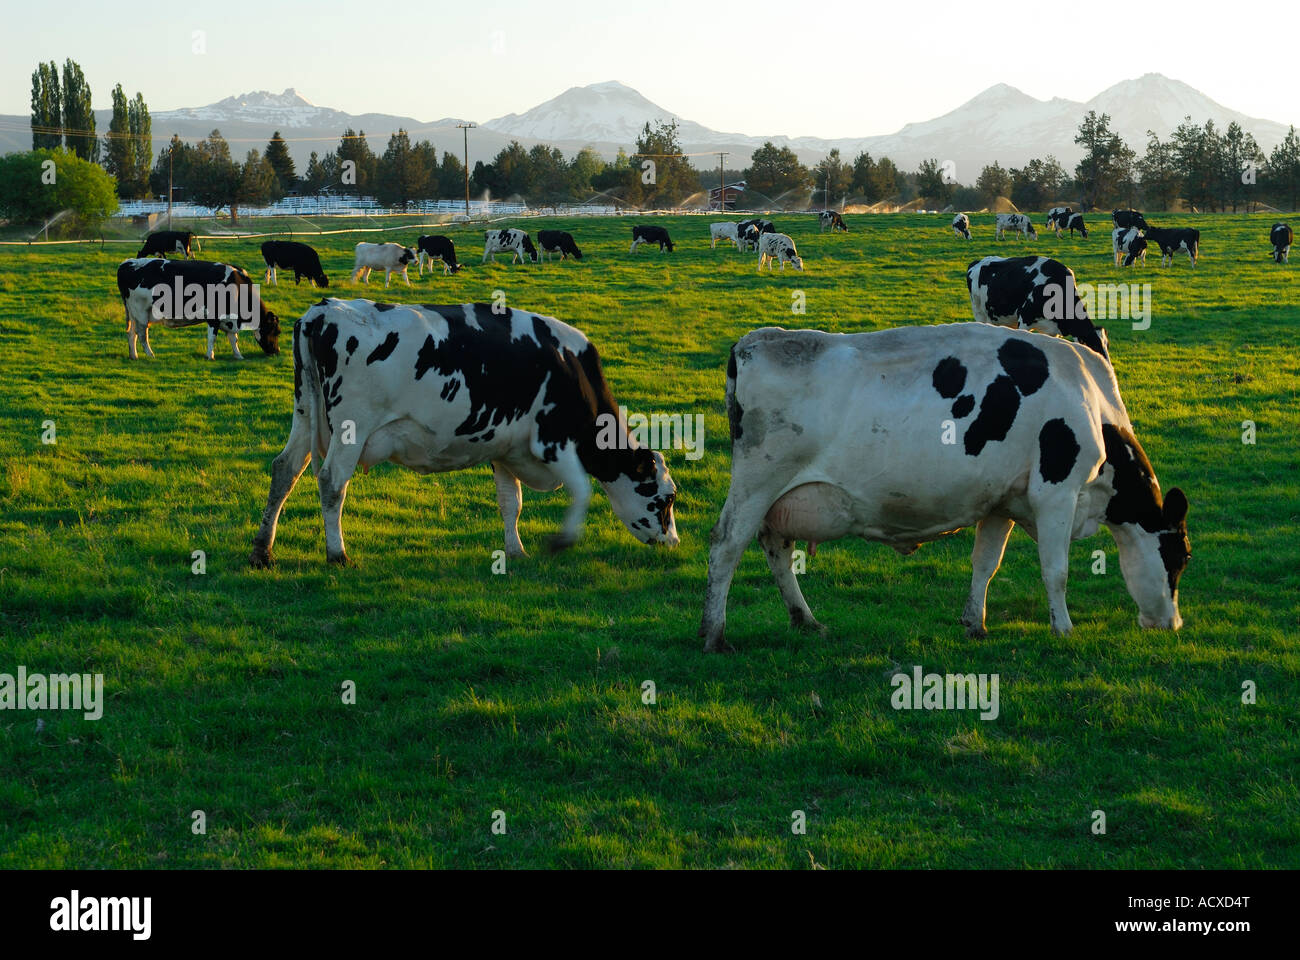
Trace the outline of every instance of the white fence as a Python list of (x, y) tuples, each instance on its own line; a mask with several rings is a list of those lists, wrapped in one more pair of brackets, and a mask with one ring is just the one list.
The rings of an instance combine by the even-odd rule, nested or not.
[[(426, 215), (465, 216), (464, 200), (425, 200), (402, 207), (385, 206), (372, 197), (321, 196), (317, 197), (288, 197), (267, 206), (238, 206), (239, 218), (290, 216), (370, 216), (411, 214)], [(507, 216), (557, 215), (570, 216), (608, 216), (626, 212), (611, 204), (562, 204), (529, 207), (526, 203), (489, 200), (471, 200), (469, 204), (470, 219), (492, 220)], [(168, 207), (164, 201), (121, 201), (116, 217), (122, 218), (165, 213)], [(173, 203), (173, 218), (200, 219), (212, 218), (213, 209), (187, 202)]]

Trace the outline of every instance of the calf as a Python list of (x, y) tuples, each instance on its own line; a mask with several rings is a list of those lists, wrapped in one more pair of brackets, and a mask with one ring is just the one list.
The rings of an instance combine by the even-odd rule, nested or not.
[(1130, 266), (1139, 259), (1145, 267), (1147, 242), (1136, 227), (1118, 227), (1112, 231), (1114, 262), (1116, 266), (1120, 265), (1123, 258), (1123, 266)]
[(701, 633), (707, 651), (723, 650), (728, 590), (747, 544), (757, 536), (793, 626), (820, 629), (791, 570), (794, 541), (807, 540), (810, 557), (818, 543), (850, 536), (887, 544), (903, 555), (966, 526), (975, 526), (971, 588), (961, 620), (969, 636), (985, 636), (986, 592), (1016, 522), (1036, 541), (1053, 631), (1064, 635), (1073, 629), (1065, 599), (1070, 541), (1092, 536), (1104, 522), (1117, 542), (1122, 573), (1143, 628), (1179, 629), (1178, 582), (1189, 560), (1186, 497), (1175, 487), (1165, 497), (1132, 428), (1111, 365), (1093, 351), (1068, 341), (977, 323), (903, 327), (853, 335), (765, 327), (743, 337), (730, 351), (725, 394), (732, 439), (731, 478), (726, 502), (712, 534)]
[(155, 254), (165, 258), (167, 253), (176, 253), (181, 254), (188, 259), (194, 259), (191, 246), (202, 251), (197, 240), (192, 232), (184, 231), (155, 231), (147, 236), (143, 245), (136, 258), (144, 258)]
[(777, 233), (765, 233), (760, 235), (758, 243), (759, 255), (758, 271), (761, 272), (766, 264), (771, 269), (771, 264), (779, 261), (783, 272), (786, 262), (792, 263), (800, 272), (804, 269), (802, 259), (798, 256), (794, 242), (788, 235)]
[(658, 244), (660, 251), (673, 252), (674, 246), (665, 228), (657, 226), (637, 225), (632, 227), (632, 241), (630, 252), (634, 254), (641, 243)]
[(485, 230), (485, 247), (482, 262), (487, 263), (490, 259), (495, 263), (495, 254), (503, 252), (512, 252), (512, 264), (529, 260), (536, 264), (540, 258), (527, 232), (517, 229)]
[(956, 236), (971, 240), (972, 237), (968, 215), (964, 213), (960, 213), (955, 216), (951, 224), (951, 226)]
[(560, 533), (549, 545), (556, 551), (579, 540), (592, 493), (591, 475), (604, 487), (614, 511), (634, 537), (646, 544), (678, 544), (673, 508), (676, 489), (661, 453), (638, 446), (622, 425), (595, 347), (576, 329), (553, 318), (480, 304), (450, 306), (381, 304), (365, 300), (326, 299), (309, 308), (294, 325), (294, 396), (292, 425), (286, 445), (273, 463), (269, 496), (250, 559), (254, 567), (270, 566), (278, 519), (287, 498), (309, 461), (314, 459), (324, 520), (327, 561), (348, 564), (341, 525), (342, 505), (355, 470), (390, 460), (420, 473), (445, 472), (492, 463), (508, 556), (524, 555), (517, 527), (521, 506), (521, 481), (537, 491), (566, 487), (571, 501)]
[(1135, 228), (1144, 231), (1150, 229), (1142, 213), (1134, 209), (1122, 210), (1117, 209), (1112, 212), (1112, 221), (1115, 228)]
[(1045, 257), (998, 258), (989, 256), (971, 263), (965, 273), (974, 319), (981, 322), (1033, 330), (1060, 336), (1073, 336), (1081, 343), (1109, 360), (1104, 331), (1095, 329), (1087, 314), (1086, 303), (1078, 296), (1074, 273), (1059, 261)]
[(716, 249), (716, 245), (720, 240), (732, 242), (739, 251), (740, 247), (738, 225), (734, 222), (720, 222), (710, 224), (711, 249)]
[(1082, 214), (1078, 213), (1071, 213), (1066, 223), (1072, 238), (1077, 230), (1080, 233), (1083, 239), (1087, 239), (1088, 233)]
[(570, 233), (556, 230), (543, 230), (538, 233), (539, 244), (542, 252), (552, 256), (558, 252), (563, 260), (572, 255), (575, 260), (582, 261), (582, 254)]
[(830, 210), (824, 210), (819, 213), (820, 231), (824, 232), (829, 228), (833, 233), (836, 229), (848, 233), (848, 229), (841, 216), (838, 212)]
[(996, 215), (996, 230), (995, 239), (1001, 240), (1004, 232), (1010, 231), (1017, 232), (1022, 238), (1026, 236), (1037, 241), (1037, 233), (1031, 220), (1028, 216), (1020, 214), (1005, 214)]
[(277, 268), (293, 271), (296, 286), (305, 275), (310, 283), (323, 289), (329, 286), (328, 278), (323, 271), (317, 252), (307, 244), (289, 241), (266, 241), (261, 246), (262, 255), (267, 268), (263, 282), (269, 281), (278, 286)]
[(1279, 264), (1289, 264), (1289, 249), (1292, 244), (1293, 236), (1292, 228), (1283, 223), (1275, 223), (1271, 229), (1270, 234), (1270, 241), (1273, 247), (1273, 260)]
[(256, 286), (240, 268), (224, 263), (200, 261), (171, 261), (155, 258), (139, 258), (123, 261), (117, 269), (117, 284), (126, 315), (129, 359), (137, 359), (137, 340), (142, 338), (146, 355), (153, 357), (148, 334), (149, 324), (159, 322), (170, 329), (207, 323), (207, 359), (214, 360), (215, 336), (218, 329), (227, 334), (236, 360), (243, 360), (237, 341), (237, 331), (252, 330), (259, 345), (267, 355), (278, 355), (279, 318), (262, 304)]
[(417, 240), (416, 251), (417, 249), (419, 275), (422, 276), (426, 261), (432, 273), (432, 264), (434, 260), (440, 261), (444, 268), (444, 275), (460, 272), (461, 265), (458, 261), (453, 241), (448, 237), (440, 235), (421, 235)]
[(1146, 240), (1157, 245), (1161, 250), (1161, 266), (1166, 266), (1166, 258), (1171, 267), (1175, 254), (1180, 251), (1186, 252), (1193, 267), (1197, 265), (1199, 253), (1199, 230), (1188, 228), (1160, 228), (1148, 227), (1146, 231)]
[(410, 283), (407, 269), (410, 262), (418, 262), (418, 256), (415, 250), (394, 242), (375, 243), (362, 242), (355, 244), (355, 266), (350, 281), (355, 284), (359, 276), (368, 285), (369, 275), (373, 269), (382, 269), (385, 273), (385, 287), (389, 286), (390, 278), (393, 273), (399, 273), (409, 287)]

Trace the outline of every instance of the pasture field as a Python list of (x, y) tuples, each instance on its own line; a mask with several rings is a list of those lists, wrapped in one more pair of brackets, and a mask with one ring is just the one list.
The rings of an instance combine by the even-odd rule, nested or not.
[[(598, 345), (615, 398), (633, 412), (703, 414), (708, 443), (698, 461), (669, 450), (682, 544), (674, 550), (644, 548), (623, 529), (598, 490), (580, 544), (552, 557), (542, 541), (560, 525), (565, 496), (525, 492), (520, 531), (529, 556), (491, 572), (503, 536), (489, 468), (423, 478), (388, 463), (354, 479), (343, 516), (353, 568), (327, 567), (316, 486), (308, 473), (287, 502), (271, 571), (250, 570), (247, 556), (291, 417), (292, 354), (267, 359), (246, 336), (240, 365), (222, 338), (208, 364), (202, 328), (154, 332), (155, 360), (128, 361), (114, 273), (125, 245), (0, 249), (0, 672), (104, 673), (104, 714), (0, 711), (0, 867), (275, 867), (1300, 868), (1300, 439), (1300, 268), (1268, 260), (1269, 215), (1157, 218), (1202, 229), (1202, 264), (1114, 270), (1104, 215), (1089, 240), (993, 241), (992, 216), (973, 216), (974, 242), (954, 238), (944, 216), (848, 216), (849, 235), (819, 234), (812, 216), (772, 216), (796, 240), (809, 269), (757, 276), (756, 256), (708, 247), (708, 217), (657, 218), (679, 243), (676, 253), (627, 252), (634, 217), (501, 223), (570, 229), (588, 256), (580, 263), (481, 266), (481, 228), (450, 227), (466, 269), (387, 290), (392, 301), (456, 303), (493, 297), (576, 324)], [(800, 580), (825, 636), (793, 632), (761, 553), (750, 547), (731, 591), (727, 636), (737, 653), (706, 657), (697, 638), (710, 532), (726, 495), (730, 457), (723, 393), (727, 348), (746, 331), (769, 324), (850, 332), (971, 319), (963, 273), (969, 260), (991, 253), (1058, 255), (1083, 281), (1152, 283), (1151, 329), (1105, 321), (1123, 397), (1163, 487), (1187, 492), (1193, 559), (1181, 583), (1182, 632), (1140, 631), (1108, 532), (1071, 547), (1071, 637), (1052, 636), (1034, 543), (1017, 531), (989, 594), (988, 639), (968, 640), (958, 622), (969, 586), (970, 531), (903, 557), (883, 545), (844, 541), (821, 545)], [(920, 664), (926, 672), (998, 673), (1001, 713), (892, 710), (890, 674)], [(364, 290), (347, 283), (356, 236), (314, 238), (337, 296), (385, 298), (381, 277)], [(288, 326), (319, 294), (282, 276), (262, 297)], [(262, 273), (257, 241), (212, 241), (202, 253)], [(793, 291), (806, 294), (806, 314), (792, 314)], [(56, 444), (41, 443), (45, 420), (55, 421)], [(206, 574), (192, 573), (194, 550), (206, 553)], [(791, 831), (794, 811), (806, 813), (806, 834)], [(342, 703), (344, 681), (355, 682), (356, 704)], [(196, 810), (206, 814), (206, 835), (190, 828)]]

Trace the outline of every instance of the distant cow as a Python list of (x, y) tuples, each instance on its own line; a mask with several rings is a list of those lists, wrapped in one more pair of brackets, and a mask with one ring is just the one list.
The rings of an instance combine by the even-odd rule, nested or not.
[(1023, 237), (1027, 236), (1032, 239), (1037, 240), (1037, 233), (1029, 216), (1021, 214), (1012, 214), (1004, 213), (996, 215), (996, 228), (995, 239), (1001, 240), (1004, 232), (1016, 232)]
[(377, 243), (362, 242), (355, 244), (355, 266), (350, 281), (355, 284), (359, 276), (366, 285), (373, 269), (382, 269), (385, 273), (385, 287), (389, 286), (390, 278), (393, 273), (399, 273), (409, 287), (411, 286), (407, 272), (408, 263), (418, 262), (418, 256), (415, 250), (394, 242)]
[(137, 258), (122, 262), (117, 271), (117, 284), (126, 315), (129, 359), (137, 359), (137, 339), (142, 340), (146, 354), (153, 357), (148, 334), (149, 324), (159, 322), (169, 329), (204, 324), (208, 326), (207, 359), (214, 359), (215, 336), (218, 329), (227, 334), (235, 359), (242, 360), (237, 341), (237, 331), (251, 329), (260, 347), (268, 355), (278, 355), (279, 326), (278, 317), (261, 303), (256, 286), (242, 269), (225, 263), (198, 261), (171, 261), (155, 258)]
[(1047, 214), (1047, 219), (1045, 223), (1045, 228), (1054, 229), (1058, 236), (1061, 230), (1067, 227), (1069, 217), (1073, 212), (1069, 206), (1059, 206), (1050, 209)]
[(1134, 209), (1122, 210), (1117, 209), (1112, 212), (1112, 222), (1116, 228), (1134, 228), (1145, 231), (1149, 228), (1142, 213)]
[(658, 244), (660, 251), (673, 252), (674, 246), (665, 228), (658, 226), (637, 225), (632, 227), (632, 241), (630, 252), (634, 254), (641, 243), (651, 244)]
[(1289, 250), (1293, 240), (1293, 232), (1289, 225), (1282, 223), (1275, 223), (1271, 229), (1270, 234), (1270, 241), (1273, 247), (1273, 257), (1276, 263), (1283, 264), (1289, 263)]
[(965, 273), (974, 319), (981, 322), (1033, 330), (1058, 336), (1070, 336), (1109, 360), (1104, 331), (1096, 330), (1087, 314), (1086, 304), (1078, 294), (1074, 273), (1059, 261), (1042, 256), (1034, 257), (1004, 258), (989, 256), (971, 263)]
[(1148, 242), (1156, 244), (1161, 250), (1161, 266), (1165, 266), (1165, 260), (1171, 267), (1175, 254), (1181, 251), (1187, 253), (1193, 267), (1197, 265), (1199, 254), (1199, 230), (1190, 228), (1163, 228), (1147, 227), (1145, 236)]
[(485, 245), (482, 263), (488, 263), (490, 258), (494, 263), (496, 253), (512, 252), (512, 264), (530, 261), (536, 264), (539, 260), (539, 255), (527, 232), (517, 229), (485, 230)]
[(759, 255), (758, 269), (760, 273), (766, 264), (771, 270), (771, 264), (780, 261), (782, 272), (786, 263), (791, 263), (799, 270), (804, 270), (803, 262), (798, 254), (793, 240), (788, 235), (777, 233), (765, 233), (760, 235), (758, 243)]
[(1112, 237), (1114, 260), (1115, 266), (1120, 266), (1123, 260), (1122, 266), (1130, 266), (1139, 259), (1145, 267), (1147, 242), (1137, 227), (1117, 227), (1112, 232)]
[(202, 250), (192, 232), (184, 231), (155, 231), (147, 236), (143, 245), (136, 258), (144, 258), (155, 254), (164, 257), (169, 253), (181, 254), (188, 259), (194, 259), (191, 248)]
[(711, 249), (716, 249), (716, 245), (719, 240), (732, 242), (739, 251), (740, 247), (738, 225), (734, 222), (720, 222), (710, 224)]
[(329, 287), (328, 279), (323, 271), (317, 252), (307, 244), (290, 241), (266, 241), (261, 246), (262, 255), (267, 268), (263, 283), (268, 281), (278, 286), (277, 269), (292, 270), (294, 274), (295, 286), (299, 284), (301, 278), (306, 277), (311, 284), (323, 288)]
[(614, 512), (641, 543), (677, 546), (673, 506), (676, 492), (662, 453), (640, 446), (624, 425), (604, 375), (597, 350), (580, 331), (551, 317), (483, 304), (421, 306), (326, 299), (309, 308), (294, 326), (294, 396), (292, 426), (285, 446), (272, 465), (269, 495), (250, 559), (254, 567), (270, 566), (278, 520), (287, 498), (309, 461), (314, 461), (324, 519), (327, 561), (348, 564), (341, 524), (342, 506), (354, 471), (390, 460), (422, 474), (460, 470), (491, 462), (509, 556), (525, 554), (516, 525), (521, 511), (521, 481), (537, 491), (565, 487), (571, 499), (560, 533), (549, 542), (553, 551), (573, 545), (580, 537), (592, 495), (591, 476), (604, 488)]
[(1083, 239), (1087, 239), (1089, 234), (1081, 213), (1071, 213), (1065, 225), (1069, 230), (1072, 237), (1077, 230), (1080, 233)]
[(837, 229), (848, 233), (848, 229), (842, 218), (841, 214), (832, 210), (824, 210), (819, 213), (820, 229), (823, 232), (829, 229), (833, 232)]
[[(1176, 487), (1163, 497), (1155, 472), (1134, 433), (1111, 366), (1091, 350), (1064, 340), (977, 323), (903, 327), (849, 335), (768, 327), (749, 333), (733, 346), (727, 368), (725, 397), (731, 435), (731, 474), (727, 498), (711, 537), (704, 609), (699, 632), (707, 651), (725, 650), (726, 598), (747, 545), (757, 536), (793, 627), (819, 629), (790, 565), (796, 541), (807, 541), (810, 556), (818, 543), (849, 537), (885, 543), (904, 556), (959, 529), (975, 526), (971, 587), (961, 620), (969, 637), (985, 637), (986, 594), (1016, 523), (1035, 540), (1054, 633), (1069, 634), (1073, 625), (1065, 602), (1071, 541), (1093, 536), (1104, 523), (1115, 538), (1124, 581), (1138, 608), (1139, 627), (1180, 629), (1178, 586), (1191, 554), (1186, 525), (1188, 500)], [(956, 442), (940, 442), (941, 424), (955, 424)], [(901, 610), (916, 598), (898, 597)]]
[(582, 261), (582, 254), (570, 233), (557, 230), (540, 230), (538, 234), (538, 240), (541, 251), (550, 256), (560, 253), (562, 260), (572, 255), (575, 260)]
[(738, 225), (738, 232), (741, 242), (741, 249), (756, 249), (759, 237), (763, 234), (776, 232), (772, 221), (756, 218), (741, 221)]
[(432, 273), (432, 264), (434, 260), (440, 261), (444, 268), (444, 275), (459, 272), (461, 265), (458, 260), (453, 241), (448, 237), (441, 235), (421, 235), (417, 240), (416, 250), (418, 259), (419, 275), (422, 276), (426, 261)]
[(968, 215), (964, 213), (960, 213), (955, 216), (951, 224), (953, 231), (958, 237), (962, 237), (968, 240), (972, 239)]

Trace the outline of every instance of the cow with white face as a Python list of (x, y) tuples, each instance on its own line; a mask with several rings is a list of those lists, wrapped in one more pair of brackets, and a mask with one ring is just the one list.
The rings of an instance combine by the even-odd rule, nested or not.
[(1096, 329), (1088, 316), (1086, 302), (1078, 295), (1074, 272), (1057, 260), (1042, 256), (1036, 257), (1002, 258), (990, 256), (971, 263), (965, 273), (974, 319), (981, 322), (1033, 330), (1057, 336), (1073, 336), (1081, 343), (1109, 360), (1105, 331)]
[(602, 485), (617, 516), (641, 543), (675, 546), (679, 542), (673, 510), (676, 489), (661, 453), (640, 447), (622, 424), (595, 348), (580, 331), (553, 318), (512, 309), (499, 312), (490, 305), (420, 306), (326, 299), (307, 310), (294, 326), (294, 412), (288, 441), (273, 465), (269, 496), (250, 562), (255, 566), (269, 566), (278, 519), (287, 497), (310, 460), (315, 460), (325, 528), (327, 561), (347, 564), (341, 524), (342, 505), (355, 470), (389, 460), (421, 473), (446, 472), (492, 463), (508, 556), (524, 555), (517, 528), (521, 505), (521, 482), (538, 491), (565, 487), (571, 499), (561, 532), (549, 544), (554, 551), (573, 545), (580, 537), (592, 493), (591, 475)]
[(758, 240), (759, 260), (758, 270), (760, 274), (766, 264), (771, 271), (772, 264), (779, 261), (783, 272), (786, 262), (792, 263), (797, 270), (803, 271), (803, 261), (797, 253), (794, 242), (788, 235), (777, 233), (761, 233)]
[(354, 285), (359, 277), (367, 286), (371, 270), (382, 269), (385, 274), (385, 287), (389, 286), (392, 273), (399, 273), (408, 286), (411, 286), (407, 270), (409, 264), (413, 262), (419, 263), (419, 256), (415, 249), (392, 242), (378, 243), (360, 242), (355, 245), (355, 260), (351, 281)]
[(1016, 523), (1036, 540), (1054, 633), (1067, 634), (1073, 628), (1065, 600), (1070, 543), (1108, 526), (1118, 546), (1122, 573), (1144, 628), (1179, 629), (1178, 582), (1191, 554), (1186, 529), (1187, 499), (1175, 488), (1163, 498), (1154, 471), (1136, 438), (1110, 364), (1092, 350), (1065, 340), (978, 323), (904, 327), (854, 335), (764, 327), (743, 337), (732, 349), (727, 371), (726, 400), (732, 435), (732, 470), (728, 497), (712, 534), (706, 598), (700, 631), (707, 652), (724, 649), (727, 592), (746, 546), (757, 536), (794, 626), (819, 629), (790, 566), (795, 540), (808, 541), (810, 556), (818, 543), (850, 536), (887, 544), (903, 555), (966, 526), (975, 526), (971, 589), (961, 620), (970, 636), (985, 636), (986, 593)]
[(1115, 266), (1126, 266), (1131, 266), (1139, 259), (1145, 267), (1147, 242), (1137, 227), (1117, 227), (1112, 232), (1112, 241)]
[(968, 215), (964, 213), (959, 213), (953, 219), (951, 226), (956, 236), (971, 240), (972, 236), (970, 229), (970, 223)]
[(511, 264), (529, 261), (535, 263), (539, 262), (539, 255), (527, 232), (517, 229), (485, 230), (485, 245), (482, 263), (487, 263), (491, 259), (494, 263), (496, 253), (510, 252), (513, 254)]
[(1026, 236), (1037, 241), (1037, 233), (1031, 220), (1027, 215), (1004, 213), (996, 215), (996, 227), (995, 240), (1001, 240), (1004, 232), (1016, 232), (1022, 239)]

